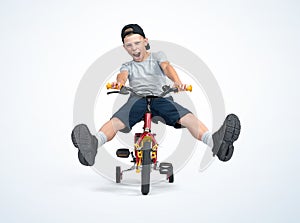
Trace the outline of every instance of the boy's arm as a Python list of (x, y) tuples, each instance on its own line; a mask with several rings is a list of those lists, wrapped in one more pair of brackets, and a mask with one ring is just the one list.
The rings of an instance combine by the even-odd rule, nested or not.
[(117, 75), (116, 82), (113, 83), (113, 85), (116, 85), (121, 86), (125, 85), (126, 82), (128, 77), (128, 71), (124, 70), (122, 71)]
[(161, 62), (160, 65), (163, 71), (166, 75), (167, 77), (173, 81), (175, 86), (179, 86), (182, 85), (181, 81), (177, 73), (171, 64), (167, 61), (163, 62)]

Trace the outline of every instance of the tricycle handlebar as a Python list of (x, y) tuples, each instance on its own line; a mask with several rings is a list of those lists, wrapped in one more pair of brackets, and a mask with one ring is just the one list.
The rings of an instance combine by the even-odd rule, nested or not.
[[(130, 92), (136, 95), (142, 97), (146, 97), (143, 95), (139, 94), (136, 92), (135, 92), (133, 88), (125, 86), (120, 85), (114, 85), (110, 83), (107, 83), (106, 87), (108, 90), (111, 89), (117, 89), (117, 91), (111, 91), (106, 93), (109, 94), (114, 93), (125, 94), (129, 94)], [(169, 93), (173, 92), (176, 93), (180, 90), (179, 89), (178, 87), (171, 87), (168, 85), (164, 85), (162, 88), (162, 93), (158, 96), (156, 97), (163, 97)], [(184, 85), (184, 90), (187, 91), (192, 91), (192, 85)], [(151, 96), (153, 95), (148, 95)]]

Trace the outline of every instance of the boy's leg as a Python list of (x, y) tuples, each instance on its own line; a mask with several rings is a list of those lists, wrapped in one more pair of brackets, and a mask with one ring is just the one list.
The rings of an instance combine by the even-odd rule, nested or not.
[(125, 125), (119, 118), (113, 117), (112, 119), (107, 122), (100, 128), (99, 133), (103, 132), (105, 135), (108, 141), (112, 140), (118, 131), (124, 129), (126, 127)]
[(199, 140), (201, 140), (202, 137), (204, 133), (205, 133), (209, 130), (208, 129), (196, 116), (191, 113), (189, 113), (185, 115), (177, 122), (188, 129), (193, 136), (194, 137)]
[(231, 157), (233, 153), (233, 142), (237, 140), (239, 136), (240, 132), (240, 122), (237, 116), (233, 114), (228, 115), (220, 129), (213, 134), (210, 133), (205, 125), (192, 114), (190, 113), (181, 118), (179, 121), (180, 124), (188, 128), (192, 135), (199, 140), (201, 140), (212, 148), (213, 155), (217, 155), (221, 161), (228, 161)]
[(111, 140), (115, 136), (117, 132), (126, 126), (117, 118), (113, 118), (102, 126), (99, 132), (95, 136), (91, 134), (88, 128), (85, 124), (80, 124), (75, 127), (72, 132), (72, 141), (75, 147), (79, 148), (78, 156), (80, 163), (87, 166), (91, 166), (94, 165), (95, 159), (97, 152), (97, 148), (101, 146), (106, 142)]
[(74, 146), (78, 148), (79, 150), (78, 156), (79, 160), (83, 165), (92, 166), (95, 161), (95, 157), (97, 153), (97, 148), (101, 146), (108, 141), (112, 140), (118, 131), (123, 130), (129, 130), (136, 123), (141, 120), (146, 109), (146, 101), (138, 97), (130, 97), (126, 103), (115, 113), (111, 119), (102, 126), (95, 136), (91, 134), (87, 126), (83, 124), (77, 125), (72, 132), (72, 139)]

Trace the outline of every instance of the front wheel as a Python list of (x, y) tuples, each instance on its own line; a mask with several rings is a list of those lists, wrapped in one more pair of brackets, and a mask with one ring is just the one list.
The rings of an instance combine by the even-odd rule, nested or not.
[(144, 142), (143, 151), (142, 162), (141, 181), (141, 191), (143, 195), (147, 195), (149, 193), (150, 187), (150, 181), (151, 163), (151, 146), (150, 142)]

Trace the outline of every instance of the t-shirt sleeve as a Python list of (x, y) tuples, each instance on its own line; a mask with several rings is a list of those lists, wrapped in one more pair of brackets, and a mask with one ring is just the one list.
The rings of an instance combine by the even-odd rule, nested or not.
[(128, 63), (124, 63), (124, 65), (123, 63), (120, 69), (120, 72), (125, 71), (127, 71), (129, 75), (130, 71), (130, 67)]
[(156, 53), (156, 58), (159, 63), (165, 62), (168, 61), (167, 57), (165, 53), (161, 51), (160, 51)]

